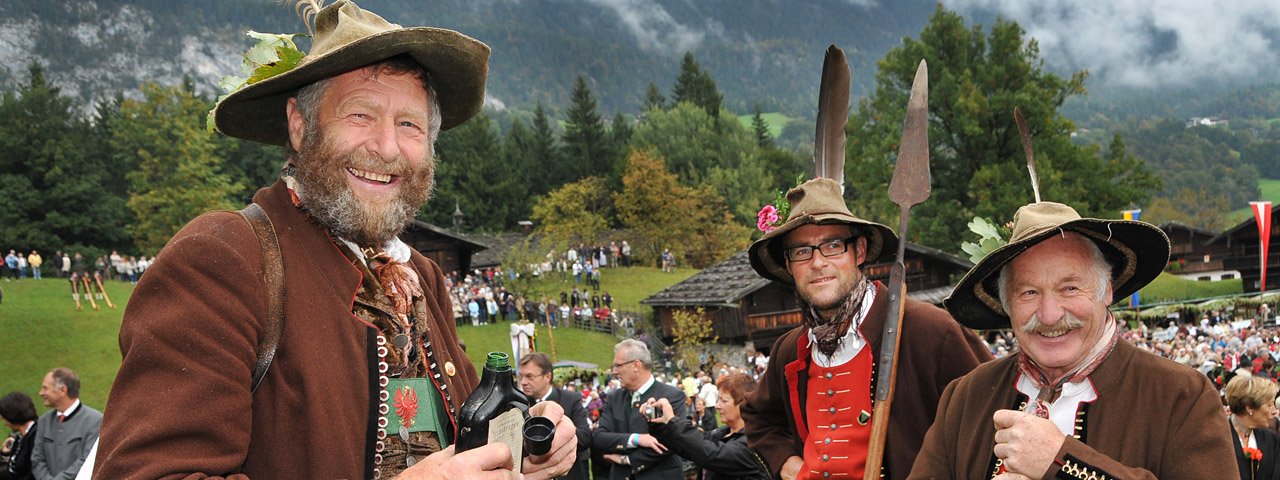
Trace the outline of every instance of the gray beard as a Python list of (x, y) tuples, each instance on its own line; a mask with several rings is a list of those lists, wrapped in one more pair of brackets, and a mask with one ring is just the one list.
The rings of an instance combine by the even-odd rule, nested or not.
[(395, 238), (416, 215), (417, 211), (430, 197), (434, 183), (432, 167), (421, 180), (405, 176), (399, 195), (385, 205), (377, 206), (363, 203), (358, 200), (337, 167), (339, 165), (358, 165), (362, 163), (350, 161), (350, 155), (342, 156), (332, 154), (331, 146), (314, 138), (322, 135), (309, 136), (303, 140), (302, 150), (294, 156), (295, 167), (290, 169), (296, 181), (294, 189), (304, 207), (314, 219), (335, 235), (359, 245), (380, 247)]
[(295, 190), (310, 214), (333, 234), (363, 246), (381, 246), (398, 236), (417, 211), (417, 208), (409, 205), (402, 199), (397, 199), (382, 211), (366, 207), (358, 201), (350, 189), (345, 189), (333, 195), (313, 194), (307, 184), (306, 174), (299, 174)]

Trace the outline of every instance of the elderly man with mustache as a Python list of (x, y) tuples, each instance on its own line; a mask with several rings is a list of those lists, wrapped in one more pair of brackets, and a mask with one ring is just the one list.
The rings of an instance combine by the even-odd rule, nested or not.
[(1204, 374), (1141, 350), (1120, 339), (1118, 323), (1107, 308), (1115, 299), (1124, 298), (1156, 278), (1166, 264), (1170, 246), (1160, 229), (1143, 222), (1081, 218), (1073, 208), (1049, 201), (1023, 206), (1016, 214), (1011, 242), (989, 254), (964, 277), (945, 304), (959, 322), (977, 329), (1012, 328), (1020, 351), (1005, 358), (985, 364), (947, 386), (910, 478), (1059, 478), (1159, 478), (1216, 479), (1237, 478), (1229, 430), (1216, 392)]

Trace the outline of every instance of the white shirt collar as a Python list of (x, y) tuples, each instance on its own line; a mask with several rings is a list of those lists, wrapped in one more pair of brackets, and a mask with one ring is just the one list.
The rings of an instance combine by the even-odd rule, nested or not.
[(634, 393), (643, 395), (647, 390), (651, 388), (656, 381), (656, 379), (651, 373), (648, 380)]
[[(1096, 391), (1090, 379), (1087, 377), (1081, 381), (1073, 383), (1069, 382), (1063, 384), (1062, 393), (1049, 407), (1049, 418), (1063, 435), (1074, 435), (1075, 421), (1080, 404), (1092, 402), (1098, 398)], [(1028, 376), (1019, 374), (1015, 389), (1029, 398), (1025, 412), (1035, 415), (1035, 400), (1041, 391)]]
[(65, 417), (69, 416), (78, 409), (81, 403), (77, 398), (65, 411), (58, 411), (57, 413)]
[[(410, 258), (410, 247), (398, 238), (398, 237), (395, 237), (383, 245), (383, 250), (389, 255), (391, 259), (399, 263), (407, 263)], [(365, 261), (364, 255), (360, 247), (356, 244), (344, 238), (338, 237), (338, 239), (348, 246), (356, 255), (361, 261)]]
[(876, 292), (876, 286), (874, 282), (868, 282), (867, 291), (859, 311), (848, 331), (840, 341), (839, 345), (830, 357), (822, 353), (819, 349), (815, 348), (817, 339), (810, 328), (807, 332), (811, 347), (811, 358), (814, 363), (822, 367), (827, 368), (841, 365), (853, 359), (867, 343), (861, 335), (860, 328), (875, 300)]
[(539, 397), (538, 402), (547, 401), (556, 387), (552, 386), (551, 385), (548, 389), (547, 393), (540, 398)]

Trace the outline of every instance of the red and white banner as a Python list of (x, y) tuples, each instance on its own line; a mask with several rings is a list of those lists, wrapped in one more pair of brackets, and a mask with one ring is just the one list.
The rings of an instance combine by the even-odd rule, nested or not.
[(1269, 249), (1271, 226), (1271, 216), (1272, 204), (1268, 201), (1250, 202), (1256, 218), (1259, 231), (1261, 282), (1259, 292), (1266, 292), (1267, 268), (1267, 263)]

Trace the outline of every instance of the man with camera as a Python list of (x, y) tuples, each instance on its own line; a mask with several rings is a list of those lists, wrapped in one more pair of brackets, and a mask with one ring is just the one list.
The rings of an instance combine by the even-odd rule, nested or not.
[(622, 388), (614, 390), (605, 398), (603, 412), (593, 436), (593, 448), (603, 453), (606, 460), (614, 463), (609, 478), (615, 480), (634, 478), (638, 480), (655, 479), (679, 479), (683, 476), (680, 459), (649, 434), (648, 419), (660, 417), (661, 412), (649, 407), (647, 413), (638, 408), (651, 399), (666, 399), (673, 407), (673, 415), (677, 418), (686, 418), (685, 394), (676, 388), (656, 380), (652, 374), (652, 358), (647, 346), (638, 340), (626, 339), (615, 345), (615, 355), (611, 371), (620, 381)]

